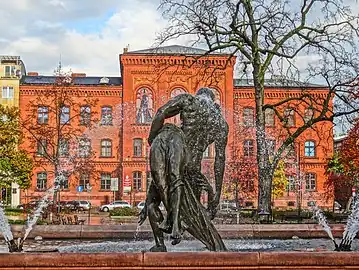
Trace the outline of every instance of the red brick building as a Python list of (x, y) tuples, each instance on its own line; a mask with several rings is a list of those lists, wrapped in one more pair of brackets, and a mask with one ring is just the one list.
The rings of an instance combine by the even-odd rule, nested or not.
[[(210, 86), (216, 90), (216, 100), (222, 107), (230, 127), (230, 133), (227, 160), (231, 157), (232, 146), (236, 145), (243, 156), (254, 155), (254, 115), (254, 91), (250, 81), (233, 79), (233, 70), (235, 62), (234, 57), (228, 59), (228, 55), (215, 54), (197, 59), (205, 51), (179, 46), (168, 46), (156, 50), (152, 49), (130, 52), (126, 51), (120, 55), (121, 76), (109, 78), (101, 77), (89, 77), (77, 74), (71, 87), (81, 104), (85, 98), (97, 99), (97, 106), (92, 109), (100, 120), (104, 114), (111, 114), (112, 123), (108, 125), (98, 125), (93, 129), (86, 131), (91, 139), (91, 146), (95, 153), (94, 162), (99, 175), (97, 180), (89, 179), (92, 186), (91, 193), (77, 192), (76, 188), (82, 183), (75, 179), (69, 179), (69, 187), (62, 192), (63, 200), (82, 198), (91, 199), (95, 205), (114, 199), (110, 189), (110, 178), (117, 178), (119, 183), (119, 191), (115, 193), (115, 198), (126, 200), (134, 204), (144, 199), (149, 171), (147, 138), (152, 117), (157, 109), (172, 97), (184, 92), (194, 94), (199, 87)], [(323, 184), (325, 180), (324, 169), (326, 158), (332, 154), (332, 124), (320, 124), (320, 133), (309, 130), (302, 135), (295, 145), (297, 152), (295, 156), (296, 162), (289, 161), (300, 165), (295, 169), (306, 175), (304, 181), (300, 199), (304, 207), (312, 200), (320, 200), (324, 191)], [(288, 96), (301, 93), (304, 89), (315, 95), (323, 95), (327, 89), (321, 86), (274, 79), (266, 81), (266, 99), (271, 103)], [(32, 99), (51, 86), (54, 77), (29, 74), (22, 79), (20, 87), (20, 107), (23, 114)], [(38, 189), (39, 177), (43, 177), (43, 168), (35, 168), (31, 188), (21, 193), (23, 200), (42, 195), (43, 191)], [(274, 206), (294, 207), (298, 201), (298, 194), (289, 189), (285, 196), (276, 200)], [(214, 159), (214, 151), (211, 146), (205, 154), (204, 167), (208, 167), (204, 173), (210, 176), (210, 167)], [(279, 125), (274, 116), (267, 133), (272, 135), (274, 140), (280, 140)], [(243, 204), (248, 206), (256, 203), (256, 190), (254, 189), (251, 195), (241, 193)], [(300, 121), (294, 114), (290, 114), (294, 125)], [(46, 188), (52, 185), (53, 179), (48, 178)], [(30, 151), (34, 151), (33, 146), (23, 145)], [(179, 124), (178, 117), (171, 120)], [(75, 120), (71, 125), (79, 125)], [(331, 202), (321, 203), (330, 206)], [(110, 151), (110, 155), (102, 155)], [(256, 179), (252, 179), (255, 187)], [(302, 107), (303, 112), (308, 109)]]

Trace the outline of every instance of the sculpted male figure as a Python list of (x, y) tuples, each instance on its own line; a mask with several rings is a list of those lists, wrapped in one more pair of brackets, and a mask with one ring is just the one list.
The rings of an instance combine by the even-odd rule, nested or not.
[[(214, 102), (215, 96), (212, 89), (208, 88), (200, 88), (194, 96), (190, 94), (181, 94), (171, 99), (159, 109), (153, 119), (148, 141), (151, 143), (163, 126), (164, 120), (179, 114), (182, 122), (181, 128), (185, 136), (186, 147), (188, 151), (187, 158), (186, 173), (191, 176), (191, 185), (196, 196), (199, 202), (202, 191), (208, 192), (208, 209), (211, 213), (213, 219), (220, 199), (222, 187), (225, 165), (225, 149), (227, 144), (228, 130), (228, 125), (221, 112), (220, 106)], [(214, 169), (216, 193), (214, 194), (211, 186), (207, 179), (201, 172), (201, 162), (203, 158), (203, 154), (207, 148), (213, 142), (215, 146), (215, 156)]]
[[(214, 95), (212, 90), (208, 88), (201, 88), (195, 96), (183, 94), (173, 98), (159, 109), (153, 120), (148, 141), (152, 145), (150, 153), (150, 166), (153, 180), (148, 189), (145, 208), (141, 211), (139, 224), (143, 224), (148, 212), (156, 244), (150, 251), (167, 251), (164, 243), (163, 232), (170, 233), (173, 240), (172, 244), (180, 243), (182, 231), (187, 230), (195, 237), (205, 244), (209, 250), (226, 250), (221, 238), (205, 213), (205, 209), (200, 203), (200, 197), (202, 190), (208, 191), (209, 207), (213, 219), (220, 197), (223, 179), (225, 160), (225, 149), (227, 142), (228, 126), (221, 113), (220, 107), (214, 103)], [(214, 195), (211, 185), (201, 172), (201, 162), (205, 149), (214, 141), (216, 154), (214, 167), (216, 184), (216, 195)], [(164, 125), (164, 119), (180, 114), (182, 121), (181, 129), (171, 124)], [(167, 217), (165, 221), (158, 206), (163, 201), (167, 211)]]

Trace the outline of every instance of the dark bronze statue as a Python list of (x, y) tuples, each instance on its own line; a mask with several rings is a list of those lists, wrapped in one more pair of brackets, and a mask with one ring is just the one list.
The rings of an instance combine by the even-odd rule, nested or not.
[[(219, 201), (222, 187), (225, 162), (225, 149), (227, 144), (228, 126), (218, 105), (214, 103), (214, 95), (212, 90), (208, 88), (201, 88), (195, 96), (184, 94), (174, 97), (158, 110), (153, 120), (148, 141), (151, 146), (150, 157), (150, 163), (152, 179), (147, 193), (146, 204), (140, 215), (140, 225), (144, 222), (148, 213), (156, 244), (150, 251), (166, 251), (163, 233), (171, 233), (172, 244), (178, 244), (181, 240), (181, 236), (185, 230), (204, 243), (209, 250), (218, 251), (226, 250), (221, 238), (211, 222), (204, 207), (200, 204), (200, 196), (203, 191), (208, 192), (208, 212), (213, 220)], [(216, 186), (216, 194), (206, 178), (201, 172), (201, 163), (204, 151), (212, 142), (215, 146), (215, 159), (214, 170)], [(182, 122), (181, 129), (172, 124), (164, 124), (164, 119), (180, 114)], [(162, 201), (167, 211), (167, 217), (164, 219), (159, 207)]]
[(10, 253), (17, 252), (21, 252), (23, 249), (23, 240), (24, 239), (20, 238), (16, 240), (14, 239), (10, 240), (6, 240), (6, 242), (8, 246), (9, 251)]

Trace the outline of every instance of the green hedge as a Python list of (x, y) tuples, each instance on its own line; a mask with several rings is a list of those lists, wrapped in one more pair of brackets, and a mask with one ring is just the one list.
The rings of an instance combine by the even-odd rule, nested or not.
[(23, 209), (15, 208), (8, 207), (4, 209), (6, 214), (8, 212), (15, 213), (24, 213), (24, 210)]
[(24, 220), (12, 220), (10, 219), (8, 220), (9, 224), (24, 225), (26, 224), (26, 221)]
[(139, 213), (137, 208), (118, 208), (110, 211), (110, 216), (137, 216)]

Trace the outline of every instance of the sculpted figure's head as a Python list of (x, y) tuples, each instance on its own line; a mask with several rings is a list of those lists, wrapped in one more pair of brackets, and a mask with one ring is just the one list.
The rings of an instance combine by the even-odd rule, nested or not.
[(199, 95), (205, 96), (209, 98), (213, 101), (215, 100), (215, 95), (212, 89), (207, 87), (203, 87), (201, 88), (196, 92), (196, 96), (201, 96)]

